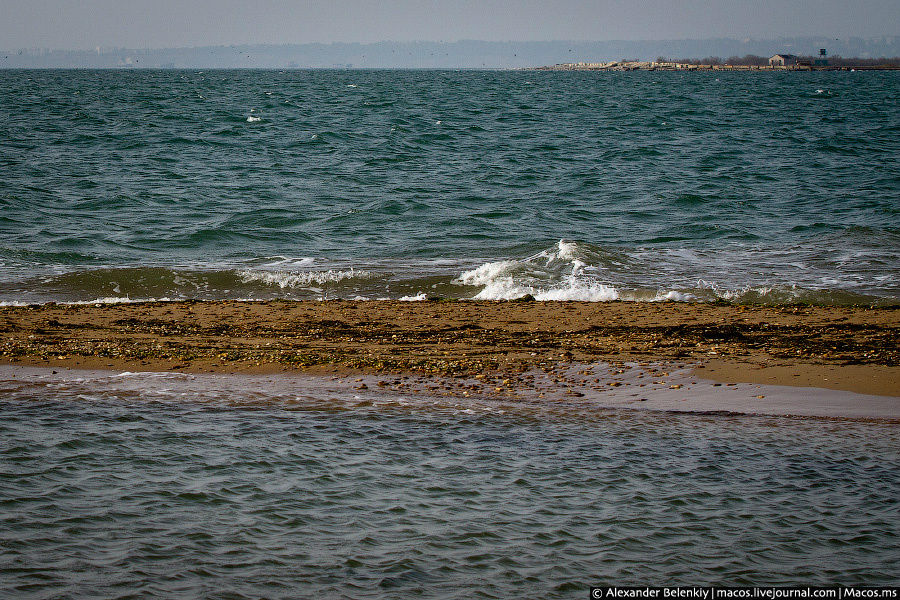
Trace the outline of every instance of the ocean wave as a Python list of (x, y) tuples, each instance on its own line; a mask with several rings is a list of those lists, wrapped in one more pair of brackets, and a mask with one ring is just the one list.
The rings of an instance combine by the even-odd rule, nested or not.
[(105, 304), (127, 304), (134, 303), (157, 302), (172, 302), (178, 300), (169, 297), (149, 298), (112, 297), (105, 297), (91, 300), (71, 301), (61, 303), (61, 304), (76, 305)]
[(472, 299), (481, 300), (510, 300), (530, 296), (539, 301), (577, 301), (600, 302), (617, 300), (621, 296), (615, 288), (601, 284), (595, 285), (584, 285), (574, 284), (567, 286), (560, 286), (543, 288), (532, 286), (518, 285), (511, 281), (498, 281), (488, 285)]
[(563, 240), (518, 259), (514, 250), (478, 260), (456, 258), (338, 259), (270, 254), (223, 263), (176, 266), (144, 266), (87, 268), (38, 272), (25, 279), (9, 277), (9, 271), (0, 269), (0, 301), (4, 307), (49, 302), (104, 303), (191, 300), (265, 300), (386, 299), (412, 301), (440, 298), (509, 301), (528, 296), (541, 301), (567, 301), (708, 302), (720, 300), (744, 304), (769, 304), (802, 303), (829, 305), (865, 304), (894, 305), (900, 300), (891, 265), (885, 263), (885, 250), (856, 247), (822, 257), (816, 248), (769, 248), (756, 244), (724, 244), (715, 250), (689, 247), (603, 247), (580, 241)]
[(280, 255), (275, 255), (271, 256), (265, 256), (248, 260), (246, 264), (261, 268), (272, 270), (285, 270), (302, 268), (306, 269), (314, 265), (318, 260), (313, 257), (291, 257)]
[(330, 283), (336, 283), (350, 279), (370, 279), (373, 275), (370, 271), (352, 269), (346, 270), (306, 271), (301, 272), (281, 271), (253, 271), (247, 270), (237, 273), (243, 283), (263, 283), (269, 285), (276, 285), (282, 289), (291, 288), (304, 288), (314, 284), (323, 285)]
[(419, 301), (423, 301), (427, 299), (427, 295), (423, 292), (419, 292), (419, 293), (413, 296), (403, 296), (399, 298), (400, 301), (411, 302)]
[[(742, 260), (758, 264), (761, 258), (784, 263), (775, 250), (765, 251), (746, 246), (723, 248), (716, 252), (698, 251), (687, 248), (609, 250), (588, 244), (563, 239), (553, 246), (520, 260), (505, 259), (487, 262), (462, 272), (452, 283), (474, 289), (469, 297), (476, 300), (509, 300), (530, 296), (537, 300), (605, 302), (619, 300), (645, 302), (709, 302), (722, 300), (739, 304), (773, 304), (805, 303), (827, 305), (868, 304), (890, 304), (898, 302), (896, 297), (872, 296), (863, 288), (858, 291), (850, 284), (862, 285), (845, 277), (818, 282), (806, 281), (802, 284), (789, 281), (746, 281), (746, 274), (738, 268)], [(810, 267), (795, 264), (795, 271), (808, 275)]]
[(609, 254), (605, 258), (603, 249), (562, 239), (557, 244), (522, 260), (505, 260), (489, 262), (462, 273), (455, 282), (461, 285), (483, 287), (473, 298), (480, 300), (507, 300), (530, 296), (538, 300), (612, 301), (619, 299), (621, 293), (613, 286), (600, 280), (599, 274), (606, 268), (603, 263), (610, 260)]
[[(373, 272), (354, 268), (308, 269), (272, 269), (259, 266), (258, 261), (252, 261), (252, 265), (241, 268), (223, 265), (205, 269), (192, 268), (152, 267), (100, 268), (47, 274), (22, 280), (4, 281), (0, 278), (0, 300), (7, 302), (37, 303), (48, 302), (108, 303), (169, 300), (272, 299), (318, 299), (327, 291), (327, 297), (351, 297), (365, 292), (359, 287), (378, 281)], [(263, 261), (263, 265), (276, 263), (284, 267), (312, 264), (304, 259), (280, 259)]]

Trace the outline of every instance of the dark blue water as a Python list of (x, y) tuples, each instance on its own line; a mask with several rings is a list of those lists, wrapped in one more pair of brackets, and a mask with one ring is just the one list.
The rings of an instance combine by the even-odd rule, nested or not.
[(536, 405), (412, 397), (356, 396), (315, 384), (265, 391), (252, 379), (198, 379), (177, 375), (10, 378), (7, 372), (0, 384), (0, 595), (18, 598), (100, 597), (109, 598), (341, 598), (584, 598), (590, 585), (898, 585), (900, 432), (896, 425), (843, 421), (600, 410), (558, 403)]
[(504, 299), (529, 293), (545, 299), (733, 299), (741, 301), (895, 302), (900, 295), (900, 76), (896, 73), (618, 73), (387, 71), (0, 71), (0, 301), (15, 302), (109, 298), (371, 298), (431, 295)]

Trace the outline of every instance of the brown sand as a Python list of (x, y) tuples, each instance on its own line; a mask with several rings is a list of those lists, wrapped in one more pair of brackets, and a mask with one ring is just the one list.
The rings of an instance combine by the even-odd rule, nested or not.
[(571, 363), (669, 362), (696, 366), (696, 376), (721, 381), (818, 387), (900, 397), (900, 312), (898, 308), (780, 306), (752, 307), (706, 303), (634, 303), (422, 301), (222, 302), (162, 302), (103, 305), (48, 305), (0, 308), (0, 363), (89, 369), (104, 368), (137, 371), (170, 371), (268, 373), (292, 370), (314, 372), (419, 373), (432, 376), (514, 378), (539, 368), (549, 372)]

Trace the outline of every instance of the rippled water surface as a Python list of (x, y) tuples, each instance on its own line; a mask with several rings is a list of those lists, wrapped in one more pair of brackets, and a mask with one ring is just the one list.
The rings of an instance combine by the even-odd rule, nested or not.
[(264, 392), (252, 379), (195, 380), (178, 375), (18, 378), (5, 375), (0, 390), (0, 591), (6, 598), (125, 597), (295, 598), (299, 597), (582, 598), (591, 584), (772, 585), (897, 585), (900, 430), (894, 424), (629, 411), (572, 411), (563, 404), (535, 410), (487, 401), (413, 399), (395, 395), (355, 396), (326, 383)]
[(900, 295), (900, 167), (900, 76), (896, 73), (626, 73), (373, 71), (1, 71), (0, 92), (0, 302), (158, 298), (361, 298), (441, 296), (508, 299), (530, 293), (540, 299), (732, 299), (757, 302), (809, 301), (827, 303), (896, 302)]

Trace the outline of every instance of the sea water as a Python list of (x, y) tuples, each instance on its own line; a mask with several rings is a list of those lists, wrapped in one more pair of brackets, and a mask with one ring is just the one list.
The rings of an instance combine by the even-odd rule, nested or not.
[(900, 75), (894, 72), (740, 73), (589, 73), (510, 71), (142, 71), (7, 71), (0, 71), (0, 302), (253, 298), (514, 298), (528, 294), (548, 300), (731, 300), (740, 302), (897, 303), (900, 293)]
[[(0, 304), (158, 299), (505, 298), (708, 301), (896, 304), (900, 298), (899, 76), (895, 73), (604, 73), (448, 71), (0, 71)], [(0, 373), (0, 595), (20, 598), (585, 597), (589, 585), (681, 585), (898, 584), (899, 429), (891, 422), (668, 411), (666, 386), (654, 391), (647, 410), (590, 405), (591, 398), (434, 398), (313, 379), (5, 370)], [(738, 389), (736, 407), (773, 393)]]
[(885, 423), (592, 408), (576, 400), (547, 403), (384, 394), (354, 390), (329, 380), (155, 374), (16, 371), (1, 370), (0, 469), (0, 595), (19, 598), (95, 597), (196, 598), (585, 598), (590, 585), (894, 585), (898, 584), (900, 427)]

